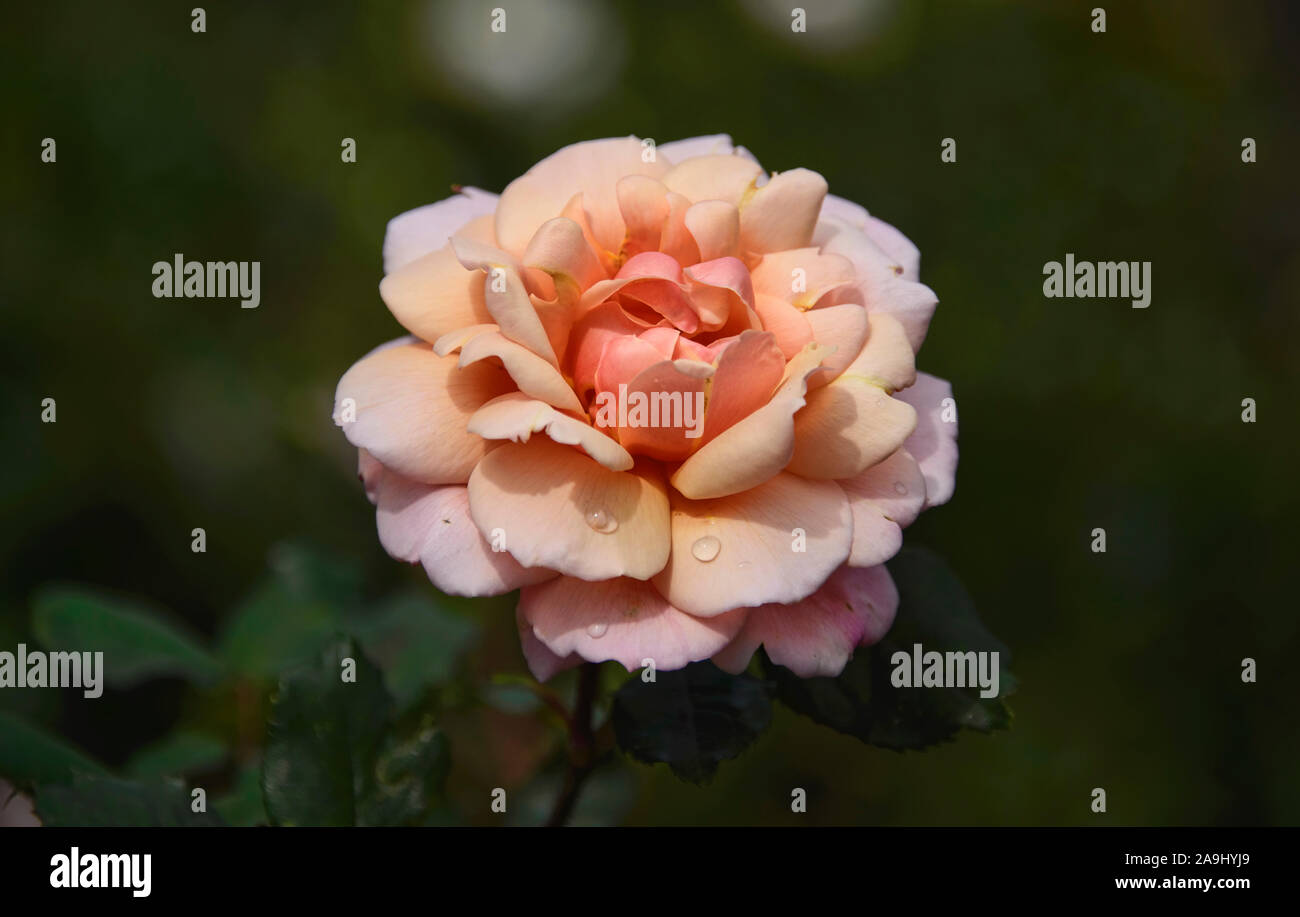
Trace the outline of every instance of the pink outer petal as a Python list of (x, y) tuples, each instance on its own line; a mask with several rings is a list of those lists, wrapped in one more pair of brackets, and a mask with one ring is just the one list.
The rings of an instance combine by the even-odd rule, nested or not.
[(691, 158), (712, 155), (729, 155), (737, 150), (729, 134), (715, 134), (705, 135), (664, 143), (658, 146), (659, 155), (666, 157), (675, 165)]
[(856, 476), (836, 481), (848, 497), (854, 525), (853, 540), (848, 564), (857, 567), (874, 566), (883, 563), (895, 555), (902, 546), (903, 536), (902, 529), (912, 523), (924, 506), (926, 485), (919, 466), (906, 450), (900, 448), (893, 455)]
[(498, 199), (497, 195), (472, 187), (463, 187), (452, 197), (402, 213), (389, 221), (383, 243), (383, 273), (387, 274), (427, 253), (440, 249), (446, 245), (449, 238), (477, 218), (491, 214), (495, 211)]
[(916, 410), (918, 419), (916, 428), (904, 443), (904, 448), (914, 456), (924, 474), (926, 485), (926, 507), (940, 505), (951, 499), (955, 489), (955, 475), (958, 462), (958, 429), (956, 407), (950, 383), (932, 375), (918, 372), (914, 386), (897, 393), (895, 397), (912, 405)]
[(903, 268), (903, 279), (911, 281), (919, 281), (920, 252), (918, 247), (906, 236), (895, 227), (875, 217), (870, 217), (865, 227), (866, 234), (876, 245)]
[(535, 636), (554, 654), (561, 657), (574, 653), (591, 662), (615, 660), (631, 671), (652, 663), (657, 670), (673, 670), (714, 655), (735, 636), (746, 616), (743, 610), (705, 619), (692, 616), (673, 607), (648, 583), (626, 578), (589, 582), (569, 577), (561, 577), (551, 582), (522, 590), (519, 607), (524, 619), (531, 623)]
[(583, 663), (582, 657), (575, 653), (561, 657), (552, 652), (535, 636), (532, 625), (528, 623), (517, 607), (516, 612), (516, 622), (520, 637), (521, 649), (529, 669), (538, 682), (546, 682), (558, 672), (577, 667)]
[(816, 593), (797, 603), (766, 605), (753, 609), (736, 639), (713, 659), (720, 668), (733, 673), (742, 671), (761, 644), (773, 662), (784, 666), (803, 678), (822, 676), (833, 677), (839, 675), (856, 647), (874, 644), (886, 634), (893, 622), (898, 607), (898, 592), (885, 566), (854, 568), (845, 566), (832, 575)]
[(358, 477), (362, 483), (367, 497), (373, 505), (377, 502), (378, 487), (385, 470), (382, 464), (364, 449), (358, 449)]
[(485, 596), (498, 595), (555, 577), (554, 571), (541, 568), (523, 568), (509, 553), (493, 551), (470, 518), (467, 488), (463, 486), (428, 486), (389, 473), (384, 475), (379, 487), (377, 525), (380, 542), (392, 557), (409, 562), (420, 562), (434, 585), (447, 594), (466, 596)]
[(823, 253), (840, 254), (852, 262), (857, 278), (857, 286), (862, 295), (862, 301), (870, 313), (889, 313), (903, 325), (914, 353), (920, 350), (938, 301), (933, 291), (926, 286), (907, 278), (905, 267), (881, 249), (864, 230), (827, 218), (818, 225), (816, 241), (821, 244)]
[(819, 224), (824, 220), (833, 220), (850, 225), (860, 230), (865, 228), (870, 219), (868, 211), (860, 205), (846, 199), (828, 193), (823, 202), (819, 217)]

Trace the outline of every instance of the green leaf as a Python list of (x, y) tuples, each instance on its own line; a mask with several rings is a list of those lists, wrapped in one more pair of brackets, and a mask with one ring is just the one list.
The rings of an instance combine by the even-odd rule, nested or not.
[[(929, 550), (907, 547), (888, 565), (900, 593), (900, 607), (893, 627), (882, 641), (868, 650), (859, 650), (838, 677), (802, 679), (763, 656), (764, 669), (782, 703), (824, 725), (873, 745), (899, 750), (919, 749), (952, 739), (962, 727), (985, 731), (1009, 728), (1011, 713), (1002, 698), (1016, 687), (1014, 678), (1006, 668), (1009, 652), (982, 624), (967, 593), (947, 565)], [(891, 680), (895, 668), (894, 653), (910, 655), (918, 642), (924, 652), (998, 652), (999, 669), (999, 697), (981, 698), (978, 687), (895, 687)]]
[(229, 752), (222, 741), (204, 734), (186, 731), (178, 731), (146, 747), (135, 754), (126, 766), (127, 773), (136, 778), (163, 777), (177, 777), (215, 769), (223, 763)]
[(353, 607), (360, 601), (362, 576), (360, 569), (354, 561), (333, 556), (300, 539), (277, 543), (270, 551), (268, 561), (273, 577), (299, 598), (330, 604), (341, 610)]
[(677, 671), (657, 673), (655, 682), (644, 682), (640, 677), (629, 679), (614, 697), (612, 720), (618, 745), (633, 757), (647, 763), (666, 762), (677, 776), (699, 784), (711, 778), (720, 762), (738, 756), (767, 728), (772, 714), (766, 685), (749, 675), (730, 676), (708, 662), (698, 662)]
[(328, 644), (341, 625), (341, 618), (337, 608), (329, 603), (301, 595), (286, 583), (270, 582), (260, 587), (234, 611), (220, 637), (220, 654), (236, 672), (255, 678), (270, 678), (292, 665), (301, 663), (315, 655)]
[[(286, 825), (418, 824), (440, 792), (450, 762), (446, 738), (427, 721), (401, 734), (390, 728), (393, 701), (384, 688), (381, 675), (351, 640), (339, 639), (321, 654), (316, 664), (285, 673), (274, 692), (263, 769), (263, 790), (268, 814), (275, 823)], [(342, 680), (348, 658), (355, 664), (355, 681)]]
[(330, 643), (343, 624), (344, 614), (359, 603), (361, 576), (355, 564), (335, 559), (304, 543), (293, 541), (275, 545), (269, 553), (270, 576), (230, 616), (219, 640), (220, 654), (238, 673), (255, 678), (272, 678), (288, 667), (311, 659)]
[(444, 684), (451, 679), (460, 660), (479, 638), (481, 630), (476, 622), (452, 611), (426, 594), (411, 592), (393, 597), (377, 608), (356, 615), (350, 623), (365, 651), (383, 669), (386, 684), (394, 696), (400, 710), (406, 710), (430, 687)]
[(241, 768), (236, 777), (235, 784), (226, 795), (214, 801), (213, 808), (224, 821), (231, 825), (244, 827), (269, 824), (269, 819), (265, 809), (261, 781), (262, 768), (259, 761)]
[(74, 747), (8, 713), (0, 712), (0, 774), (15, 784), (24, 786), (68, 782), (77, 774), (103, 774), (103, 767)]
[(37, 785), (34, 802), (37, 815), (47, 827), (88, 827), (135, 826), (159, 827), (217, 826), (224, 822), (212, 812), (192, 812), (191, 791), (182, 784), (162, 781), (140, 782), (105, 776), (80, 775), (70, 784)]
[(49, 651), (103, 652), (104, 678), (113, 687), (128, 687), (154, 677), (177, 676), (199, 683), (209, 683), (220, 675), (221, 668), (216, 659), (192, 638), (155, 611), (83, 589), (62, 586), (43, 589), (35, 598), (32, 615), (32, 629), (42, 645)]
[(450, 745), (445, 735), (426, 719), (414, 728), (386, 736), (374, 763), (372, 781), (358, 801), (358, 824), (369, 825), (413, 824), (419, 822), (442, 798), (442, 792), (450, 767)]

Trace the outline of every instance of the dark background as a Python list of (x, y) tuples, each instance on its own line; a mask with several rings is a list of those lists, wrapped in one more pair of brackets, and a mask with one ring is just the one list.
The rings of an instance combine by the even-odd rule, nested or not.
[[(1295, 824), (1300, 821), (1300, 730), (1296, 727), (1297, 293), (1299, 289), (1297, 7), (1285, 2), (1107, 2), (1107, 33), (1090, 31), (1092, 3), (806, 1), (808, 34), (789, 32), (792, 2), (206, 3), (207, 33), (190, 32), (190, 3), (6, 3), (0, 50), (3, 108), (0, 490), (0, 649), (26, 639), (32, 593), (49, 582), (79, 582), (146, 599), (208, 637), (264, 574), (271, 546), (291, 537), (362, 565), (367, 596), (428, 583), (382, 553), (348, 446), (329, 418), (335, 381), (358, 356), (401, 331), (376, 294), (385, 221), (403, 210), (446, 197), (453, 182), (497, 190), (553, 150), (577, 140), (634, 133), (661, 141), (727, 131), (772, 170), (804, 166), (909, 235), (922, 249), (922, 277), (941, 299), (919, 366), (953, 381), (961, 413), (961, 462), (954, 501), (924, 515), (907, 536), (940, 552), (966, 583), (987, 625), (1014, 650), (1013, 730), (904, 755), (866, 747), (780, 709), (773, 729), (704, 789), (630, 762), (595, 801), (596, 819), (640, 823), (789, 823), (789, 787), (809, 790), (808, 824)], [(85, 703), (68, 692), (3, 692), (0, 707), (46, 725), (113, 765), (176, 726), (227, 729), (222, 711), (164, 680)], [(452, 794), (476, 822), (488, 787), (521, 783), (556, 740), (532, 718), (472, 710), (453, 720)], [(194, 260), (260, 260), (262, 306), (242, 311), (236, 300), (153, 299), (151, 265), (179, 252)], [(1124, 300), (1044, 299), (1042, 265), (1069, 252), (1082, 260), (1152, 261), (1152, 306), (1136, 311)], [(483, 603), (484, 630), (465, 677), (524, 671), (508, 603)], [(491, 7), (507, 9), (507, 34), (487, 31)], [(1091, 789), (1109, 792), (1107, 815), (1090, 814)], [(190, 553), (192, 527), (208, 530), (208, 553)], [(57, 398), (57, 424), (39, 422), (43, 397)], [(1241, 659), (1258, 660), (1259, 683), (1241, 683)], [(40, 162), (41, 138), (57, 139), (57, 164)], [(1108, 553), (1090, 552), (1092, 528), (1108, 530)], [(358, 162), (340, 162), (341, 138), (357, 139)], [(942, 138), (956, 138), (958, 162), (940, 163)], [(1256, 138), (1258, 162), (1241, 162), (1241, 138)], [(1257, 399), (1258, 423), (1240, 422), (1244, 397)]]

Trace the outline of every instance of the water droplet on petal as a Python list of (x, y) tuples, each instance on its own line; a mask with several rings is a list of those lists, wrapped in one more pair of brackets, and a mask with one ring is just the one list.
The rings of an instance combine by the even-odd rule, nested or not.
[(907, 488), (905, 484), (901, 482), (894, 482), (894, 488), (895, 492), (900, 495), (905, 495), (907, 492)]
[(592, 638), (599, 638), (605, 635), (608, 629), (608, 625), (603, 622), (595, 622), (588, 625), (587, 632)]
[(601, 508), (587, 512), (586, 521), (590, 528), (599, 533), (610, 534), (618, 528), (618, 520)]
[(747, 569), (751, 566), (751, 562), (747, 561), (743, 561), (737, 564), (737, 569), (742, 570)]
[(691, 547), (691, 553), (697, 560), (705, 563), (710, 562), (718, 556), (721, 548), (721, 542), (717, 537), (709, 535), (698, 538)]

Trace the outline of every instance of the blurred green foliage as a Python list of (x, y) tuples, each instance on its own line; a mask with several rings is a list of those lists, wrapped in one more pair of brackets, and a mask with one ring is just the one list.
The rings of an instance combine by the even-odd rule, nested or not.
[[(496, 672), (523, 672), (509, 601), (451, 602), (381, 551), (347, 444), (329, 419), (334, 382), (368, 348), (401, 332), (376, 295), (384, 224), (393, 214), (444, 197), (453, 182), (498, 190), (535, 161), (573, 140), (632, 133), (662, 140), (726, 130), (774, 170), (804, 165), (908, 234), (923, 250), (922, 277), (942, 300), (919, 365), (954, 382), (962, 426), (957, 496), (908, 530), (958, 571), (990, 629), (1016, 653), (1015, 729), (902, 756), (868, 748), (779, 707), (771, 730), (702, 789), (679, 782), (663, 768), (637, 768), (635, 791), (610, 790), (604, 819), (643, 823), (790, 823), (789, 789), (808, 789), (807, 824), (1092, 824), (1090, 789), (1107, 788), (1110, 824), (1300, 822), (1294, 596), (1300, 247), (1297, 243), (1297, 14), (1293, 4), (1157, 0), (1109, 4), (1106, 34), (1089, 31), (1090, 3), (981, 0), (883, 3), (847, 43), (822, 43), (813, 0), (807, 37), (789, 34), (789, 10), (758, 2), (610, 4), (582, 103), (560, 90), (511, 102), (438, 65), (428, 33), (448, 27), (448, 13), (423, 2), (212, 4), (206, 34), (190, 33), (189, 4), (57, 2), (10, 8), (0, 48), (4, 104), (0, 436), (5, 485), (0, 492), (0, 649), (37, 640), (30, 612), (49, 584), (70, 583), (146, 598), (229, 667), (215, 698), (184, 687), (180, 670), (87, 701), (68, 692), (0, 692), (0, 722), (37, 723), (121, 773), (212, 767), (226, 820), (255, 821), (263, 701), (276, 667), (265, 655), (317, 647), (342, 615), (369, 615), (376, 656), (390, 646), (380, 597), (418, 595), (477, 626), (472, 652), (439, 698), (455, 756), (445, 792), (462, 811), (480, 812), (491, 786), (524, 786), (555, 751), (554, 734), (531, 713), (482, 707), (474, 692)], [(150, 265), (173, 255), (262, 261), (262, 306), (152, 298)], [(1064, 256), (1152, 261), (1155, 298), (1144, 312), (1119, 301), (1043, 299), (1041, 265)], [(259, 588), (272, 546), (299, 535), (359, 564), (354, 578), (313, 596), (279, 572)], [(234, 748), (219, 764), (198, 745), (157, 748), (177, 726)], [(412, 634), (413, 646), (468, 648), (466, 630)], [(417, 666), (387, 670), (396, 703), (416, 689)], [(1240, 682), (1244, 656), (1259, 660), (1259, 683)], [(939, 162), (941, 138), (957, 139), (958, 163)], [(357, 138), (358, 162), (340, 163), (341, 138)], [(1240, 162), (1241, 138), (1258, 140), (1258, 163)], [(1239, 422), (1243, 397), (1258, 400), (1258, 423)], [(39, 162), (43, 137), (57, 138), (57, 164)], [(58, 423), (39, 423), (44, 397), (57, 398)], [(1087, 549), (1095, 526), (1108, 530), (1107, 554)], [(207, 553), (190, 552), (193, 527), (207, 529)], [(255, 621), (284, 629), (248, 636)]]

